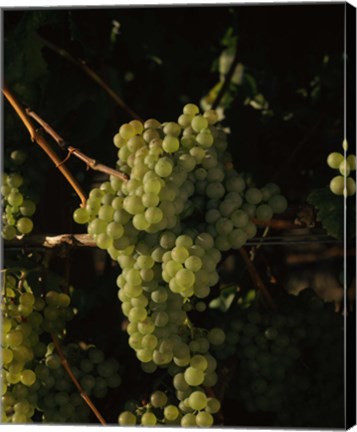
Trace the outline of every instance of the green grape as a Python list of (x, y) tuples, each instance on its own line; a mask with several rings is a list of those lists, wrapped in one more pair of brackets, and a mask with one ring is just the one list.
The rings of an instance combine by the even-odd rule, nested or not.
[(196, 416), (196, 419), (195, 419), (197, 426), (202, 427), (209, 427), (213, 425), (214, 421), (212, 415), (209, 413), (204, 411), (200, 411)]
[(208, 400), (207, 401), (205, 411), (206, 411), (212, 414), (218, 413), (221, 407), (220, 401), (218, 399), (211, 397), (206, 399)]
[(245, 194), (245, 198), (248, 203), (251, 204), (255, 205), (260, 203), (262, 201), (263, 197), (262, 193), (259, 189), (255, 188), (248, 188)]
[(258, 220), (265, 221), (269, 221), (273, 216), (274, 211), (273, 210), (269, 205), (265, 204), (262, 204), (258, 206), (256, 210), (256, 216)]
[(11, 152), (10, 157), (13, 162), (17, 165), (22, 165), (25, 161), (27, 157), (26, 153), (20, 150), (15, 150)]
[(163, 149), (168, 153), (173, 153), (178, 151), (180, 144), (180, 143), (176, 136), (173, 136), (169, 135), (165, 137), (162, 144)]
[(135, 136), (136, 132), (136, 128), (133, 125), (129, 124), (124, 124), (120, 127), (119, 132), (120, 135), (123, 139), (128, 140), (134, 136)]
[(85, 208), (79, 208), (74, 211), (73, 216), (74, 221), (79, 224), (83, 224), (88, 223), (90, 219), (90, 215), (88, 210)]
[(275, 213), (283, 213), (287, 208), (288, 204), (286, 198), (281, 195), (275, 195), (269, 200), (268, 204), (272, 209), (274, 212)]
[(350, 173), (351, 169), (348, 162), (344, 159), (339, 166), (339, 170), (342, 176), (348, 176)]
[(347, 156), (347, 162), (351, 170), (354, 171), (356, 170), (356, 155), (352, 154), (351, 154)]
[(339, 169), (340, 164), (343, 162), (344, 158), (342, 154), (338, 152), (334, 152), (330, 153), (327, 159), (327, 163), (329, 167), (335, 169)]
[(351, 196), (355, 194), (356, 190), (356, 184), (353, 178), (348, 177), (346, 180), (346, 192), (347, 196)]
[(5, 339), (5, 340), (9, 347), (14, 347), (19, 346), (22, 344), (23, 338), (23, 333), (19, 330), (13, 330), (6, 334)]
[(214, 139), (209, 129), (201, 129), (196, 138), (196, 140), (204, 149), (209, 148), (213, 145), (214, 141)]
[(129, 411), (124, 411), (119, 415), (118, 420), (119, 425), (124, 426), (135, 426), (136, 424), (136, 416), (132, 413)]
[(30, 217), (35, 213), (36, 209), (36, 204), (32, 201), (28, 199), (25, 199), (19, 208), (21, 214), (24, 216)]
[(216, 345), (222, 345), (225, 339), (225, 334), (223, 330), (219, 328), (212, 328), (208, 333), (208, 339), (211, 344)]
[(152, 426), (156, 425), (157, 421), (157, 419), (154, 413), (150, 412), (146, 412), (142, 415), (141, 420), (141, 424), (144, 426)]
[(198, 114), (199, 113), (199, 109), (196, 104), (188, 103), (183, 108), (183, 113), (187, 115), (192, 116), (192, 117)]
[[(155, 166), (155, 173), (161, 177), (165, 178), (166, 177), (167, 177), (172, 173), (173, 169), (173, 165), (172, 160), (166, 157), (161, 157)], [(147, 190), (147, 192), (155, 192), (152, 190)]]
[(206, 394), (200, 391), (196, 391), (190, 394), (188, 402), (190, 407), (194, 410), (198, 410), (199, 411), (205, 408), (207, 404), (207, 399)]
[(173, 405), (167, 405), (164, 409), (164, 415), (165, 419), (169, 421), (173, 421), (177, 419), (179, 415), (179, 411), (177, 407)]
[(31, 232), (33, 228), (33, 224), (32, 220), (26, 217), (20, 217), (22, 218), (18, 219), (16, 226), (18, 230), (21, 234), (27, 234)]
[(339, 195), (343, 195), (345, 186), (345, 178), (342, 176), (337, 176), (333, 178), (330, 183), (330, 189), (334, 194)]
[(194, 117), (191, 122), (191, 126), (195, 132), (199, 132), (203, 129), (206, 129), (208, 126), (208, 120), (204, 117), (200, 115), (198, 115)]
[(190, 365), (195, 368), (200, 370), (204, 371), (207, 369), (208, 363), (205, 357), (201, 355), (198, 354), (193, 356), (190, 361)]
[(11, 206), (16, 207), (20, 206), (23, 202), (23, 195), (19, 192), (13, 189), (7, 197), (7, 200)]
[(8, 225), (4, 225), (2, 229), (2, 237), (6, 240), (13, 240), (16, 236), (16, 231), (15, 227)]
[(196, 421), (196, 416), (192, 413), (187, 413), (181, 418), (181, 422), (180, 423), (182, 427), (195, 427), (197, 426)]
[(184, 375), (185, 380), (189, 386), (197, 386), (202, 384), (204, 380), (204, 373), (200, 370), (196, 368), (190, 366), (185, 370)]
[(167, 406), (168, 399), (166, 395), (166, 394), (161, 391), (156, 391), (151, 395), (150, 399), (150, 403), (151, 403), (153, 407), (158, 408), (163, 408), (166, 404)]
[(12, 173), (8, 175), (6, 180), (9, 187), (17, 189), (23, 184), (23, 179), (21, 175), (17, 173)]

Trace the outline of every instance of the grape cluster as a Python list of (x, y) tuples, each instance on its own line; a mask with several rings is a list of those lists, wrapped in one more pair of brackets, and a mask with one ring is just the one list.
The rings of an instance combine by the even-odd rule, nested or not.
[(141, 406), (135, 406), (130, 410), (123, 411), (119, 416), (118, 423), (122, 426), (133, 426), (137, 424), (144, 426), (151, 426), (160, 425), (175, 426), (180, 425), (184, 427), (196, 426), (205, 427), (210, 427), (213, 423), (213, 418), (212, 414), (216, 414), (220, 409), (220, 402), (215, 398), (211, 397), (207, 397), (203, 391), (197, 390), (191, 393), (189, 397), (177, 407), (175, 404), (170, 403), (169, 398), (165, 392), (157, 390), (151, 394), (149, 403), (145, 403)]
[[(3, 287), (2, 304), (2, 373), (2, 422), (27, 423), (34, 421), (51, 422), (88, 422), (90, 411), (62, 365), (60, 357), (54, 350), (50, 334), (60, 337), (64, 335), (67, 322), (73, 319), (73, 311), (70, 307), (70, 298), (67, 294), (51, 290), (41, 296), (35, 295), (25, 277), (25, 273), (7, 270), (5, 274), (5, 283)], [(114, 388), (120, 385), (121, 379), (118, 373), (119, 365), (115, 359), (106, 359), (103, 352), (92, 346), (85, 350), (80, 348), (78, 344), (70, 344), (63, 348), (65, 357), (71, 365), (72, 372), (87, 393), (101, 399), (106, 396), (109, 388)]]
[[(53, 344), (49, 344), (43, 361), (37, 365), (35, 370), (39, 383), (37, 391), (37, 409), (42, 413), (42, 423), (83, 423), (88, 422), (90, 415), (90, 410), (80, 395), (74, 384), (61, 364), (61, 359), (54, 350)], [(72, 343), (63, 347), (64, 354), (71, 367), (71, 371), (86, 393), (91, 397), (100, 399), (106, 397), (109, 389), (118, 387), (121, 383), (121, 378), (118, 373), (119, 363), (113, 358), (105, 358), (104, 352), (93, 346), (83, 349), (78, 344)]]
[(17, 235), (29, 234), (33, 228), (33, 223), (31, 219), (36, 209), (35, 203), (31, 200), (23, 189), (24, 181), (23, 177), (19, 171), (18, 166), (24, 162), (26, 156), (22, 151), (16, 150), (11, 153), (10, 158), (15, 166), (12, 172), (4, 172), (2, 178), (1, 190), (2, 218), (2, 237), (6, 240), (12, 240)]
[[(223, 251), (240, 248), (258, 232), (255, 224), (264, 223), (272, 218), (274, 213), (282, 213), (288, 206), (277, 185), (271, 183), (260, 189), (247, 184), (243, 176), (233, 169), (230, 155), (227, 151), (227, 138), (222, 129), (215, 125), (219, 117), (212, 109), (200, 115), (197, 105), (187, 104), (176, 122), (159, 123), (156, 119), (149, 119), (143, 124), (136, 120), (121, 126), (114, 138), (114, 145), (119, 149), (117, 168), (129, 176), (129, 180), (125, 182), (114, 176), (90, 192), (86, 206), (75, 210), (73, 217), (77, 223), (88, 224), (88, 232), (95, 240), (99, 248), (107, 250), (111, 258), (119, 263), (122, 271), (116, 280), (123, 313), (128, 319), (129, 346), (133, 348), (145, 371), (151, 373), (159, 367), (166, 367), (172, 376), (182, 425), (192, 425), (195, 409), (190, 408), (189, 396), (197, 392), (205, 394), (203, 388), (214, 386), (217, 380), (215, 360), (209, 352), (210, 347), (223, 344), (225, 336), (220, 328), (203, 329), (195, 327), (186, 313), (198, 299), (206, 299), (219, 280), (217, 269)], [(195, 416), (197, 425), (211, 425), (211, 414), (201, 412)], [(204, 310), (206, 304), (198, 302), (197, 310)]]
[(249, 412), (262, 411), (276, 413), (277, 425), (284, 427), (307, 427), (328, 428), (343, 427), (343, 389), (344, 383), (343, 350), (343, 318), (334, 312), (333, 304), (326, 304), (310, 289), (305, 289), (297, 296), (286, 295), (281, 301), (278, 312), (263, 310), (254, 307), (244, 310), (235, 311), (227, 329), (225, 346), (213, 354), (220, 358), (226, 358), (233, 355), (238, 358), (238, 373), (232, 385)]
[[(351, 172), (356, 170), (356, 154), (350, 154), (345, 159), (344, 155), (338, 152), (333, 152), (328, 155), (327, 162), (328, 166), (331, 168), (339, 171), (339, 175), (335, 176), (330, 182), (330, 189), (334, 194), (339, 195), (344, 195), (345, 197), (354, 195), (356, 191), (356, 184), (354, 179), (350, 176)], [(348, 148), (347, 141), (344, 140), (343, 147), (346, 152)]]

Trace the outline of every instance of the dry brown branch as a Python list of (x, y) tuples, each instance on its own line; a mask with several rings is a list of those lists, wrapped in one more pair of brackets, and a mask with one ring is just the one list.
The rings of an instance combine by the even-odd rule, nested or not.
[(66, 162), (71, 155), (75, 156), (79, 159), (86, 163), (87, 167), (93, 170), (105, 173), (106, 174), (114, 176), (124, 181), (128, 180), (129, 176), (126, 174), (111, 168), (103, 164), (99, 163), (94, 159), (86, 155), (77, 148), (71, 146), (67, 146), (64, 139), (46, 122), (35, 112), (29, 108), (25, 110), (29, 116), (35, 119), (41, 126), (56, 142), (60, 146), (62, 150), (68, 150), (68, 155), (62, 163)]
[(52, 161), (55, 165), (60, 171), (75, 191), (79, 197), (81, 201), (81, 206), (85, 206), (86, 202), (86, 198), (84, 193), (78, 183), (72, 175), (68, 168), (62, 165), (59, 157), (52, 149), (46, 140), (35, 128), (30, 118), (15, 97), (8, 87), (4, 84), (2, 91), (4, 95), (20, 118), (29, 132), (32, 141), (37, 143)]
[(296, 224), (298, 223), (289, 220), (277, 219), (272, 219), (268, 221), (265, 221), (259, 220), (255, 218), (251, 218), (252, 223), (256, 225), (282, 230), (287, 229), (287, 230), (292, 229), (297, 229), (306, 228), (305, 225), (301, 224)]
[(335, 246), (327, 249), (323, 251), (319, 250), (315, 252), (308, 252), (304, 249), (303, 253), (290, 253), (286, 258), (286, 263), (291, 265), (311, 263), (312, 262), (316, 262), (329, 259), (347, 256), (351, 256), (351, 257), (355, 256), (356, 252), (354, 248), (350, 248), (346, 250), (340, 246)]
[(75, 65), (80, 68), (104, 90), (129, 116), (139, 120), (143, 121), (140, 116), (127, 105), (116, 92), (109, 87), (99, 75), (95, 72), (82, 60), (76, 59), (64, 49), (57, 46), (51, 42), (39, 36), (38, 36), (42, 43), (59, 55), (65, 58)]
[(5, 247), (24, 247), (22, 248), (31, 247), (56, 248), (59, 247), (80, 248), (97, 247), (96, 243), (89, 234), (63, 234), (52, 236), (44, 234), (29, 234), (21, 238), (5, 241), (4, 244)]
[(81, 396), (86, 403), (90, 408), (96, 417), (102, 425), (107, 425), (104, 419), (95, 406), (88, 395), (81, 386), (78, 381), (74, 375), (64, 354), (58, 339), (56, 335), (52, 333), (51, 336), (55, 347), (60, 357), (62, 366), (63, 366), (72, 381), (78, 390)]
[(250, 259), (246, 250), (243, 246), (239, 251), (245, 263), (246, 263), (247, 269), (253, 281), (258, 289), (262, 294), (264, 298), (269, 305), (273, 310), (276, 310), (276, 306), (268, 290), (257, 271), (254, 265)]

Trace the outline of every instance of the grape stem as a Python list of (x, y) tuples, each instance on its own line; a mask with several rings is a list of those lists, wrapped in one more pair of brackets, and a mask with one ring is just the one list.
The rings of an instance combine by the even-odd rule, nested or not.
[(82, 161), (86, 163), (87, 167), (93, 170), (105, 173), (106, 174), (114, 176), (125, 181), (130, 177), (126, 174), (111, 168), (103, 164), (99, 163), (94, 159), (86, 155), (77, 148), (71, 146), (67, 146), (64, 139), (46, 122), (36, 113), (31, 109), (27, 107), (26, 113), (41, 125), (41, 126), (56, 142), (62, 150), (68, 150), (68, 156), (60, 163), (62, 164), (66, 162), (72, 154)]
[(81, 69), (103, 89), (116, 103), (119, 106), (130, 116), (138, 120), (143, 121), (141, 117), (127, 105), (117, 93), (109, 87), (99, 75), (92, 69), (87, 65), (85, 61), (80, 59), (76, 59), (64, 49), (57, 46), (55, 44), (40, 36), (37, 36), (45, 46), (46, 46), (50, 49), (66, 59)]
[(263, 221), (255, 218), (251, 218), (251, 222), (256, 225), (258, 225), (275, 229), (287, 229), (306, 228), (305, 224), (304, 224), (300, 222), (298, 223), (294, 221), (285, 220), (281, 219), (272, 219), (268, 221)]
[(253, 281), (258, 289), (262, 294), (266, 301), (273, 310), (276, 311), (277, 309), (275, 304), (268, 290), (257, 271), (253, 263), (250, 259), (246, 250), (243, 246), (239, 251), (241, 256), (246, 264), (247, 268), (248, 271)]
[(15, 111), (20, 118), (27, 129), (30, 135), (31, 141), (36, 142), (48, 156), (63, 175), (79, 197), (81, 201), (81, 206), (84, 207), (86, 203), (86, 198), (84, 193), (80, 186), (66, 166), (63, 166), (59, 157), (52, 149), (45, 138), (35, 128), (30, 118), (15, 97), (8, 87), (5, 84), (2, 89), (3, 94)]
[(74, 375), (64, 354), (58, 339), (54, 333), (51, 333), (51, 336), (56, 349), (60, 357), (62, 365), (68, 374), (70, 378), (78, 390), (81, 396), (86, 403), (92, 411), (96, 417), (102, 425), (106, 425), (106, 422), (93, 403), (88, 395), (83, 389)]

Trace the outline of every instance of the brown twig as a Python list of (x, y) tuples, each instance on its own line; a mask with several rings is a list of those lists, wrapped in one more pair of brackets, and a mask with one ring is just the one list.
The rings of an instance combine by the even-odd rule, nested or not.
[(278, 219), (272, 219), (268, 221), (265, 221), (259, 220), (255, 218), (251, 218), (251, 220), (253, 224), (271, 228), (276, 229), (282, 230), (287, 229), (287, 230), (292, 229), (306, 228), (307, 227), (303, 224), (297, 224), (296, 222), (288, 220)]
[(85, 206), (86, 200), (85, 195), (80, 186), (71, 173), (65, 166), (61, 165), (61, 161), (57, 154), (54, 152), (46, 140), (35, 128), (31, 120), (25, 111), (10, 90), (6, 85), (4, 85), (2, 91), (4, 95), (16, 112), (24, 124), (28, 131), (30, 135), (32, 141), (37, 143), (52, 161), (55, 165), (60, 171), (75, 191), (79, 197), (81, 201), (81, 206)]
[(86, 403), (90, 408), (96, 417), (102, 425), (106, 425), (106, 422), (93, 403), (88, 395), (81, 386), (78, 381), (74, 375), (64, 354), (60, 345), (59, 341), (57, 337), (54, 333), (51, 333), (51, 336), (56, 349), (60, 357), (62, 365), (68, 374), (70, 378), (78, 390), (81, 396)]
[(18, 239), (8, 240), (4, 241), (4, 247), (20, 247), (25, 248), (29, 246), (34, 247), (42, 247), (47, 249), (51, 249), (59, 247), (77, 248), (81, 248), (96, 247), (96, 243), (89, 234), (63, 234), (52, 236), (44, 234), (30, 234)]
[(26, 113), (40, 124), (45, 131), (53, 138), (62, 150), (68, 150), (68, 155), (66, 159), (61, 163), (63, 164), (72, 154), (82, 161), (86, 163), (87, 167), (91, 168), (93, 170), (105, 173), (106, 174), (114, 176), (124, 181), (128, 180), (129, 176), (126, 174), (111, 168), (103, 164), (97, 162), (95, 159), (91, 158), (83, 153), (77, 148), (71, 146), (67, 146), (64, 139), (46, 122), (36, 113), (31, 109), (27, 108)]
[(141, 117), (126, 104), (115, 91), (110, 88), (99, 75), (95, 72), (82, 60), (76, 59), (64, 49), (57, 46), (48, 40), (38, 36), (42, 43), (55, 52), (59, 55), (65, 58), (75, 65), (80, 68), (104, 90), (128, 115), (138, 120), (142, 121)]
[(254, 265), (250, 259), (246, 250), (243, 246), (239, 251), (241, 256), (246, 264), (247, 268), (248, 271), (251, 277), (251, 278), (269, 305), (273, 310), (276, 310), (276, 306), (268, 290), (257, 271)]

